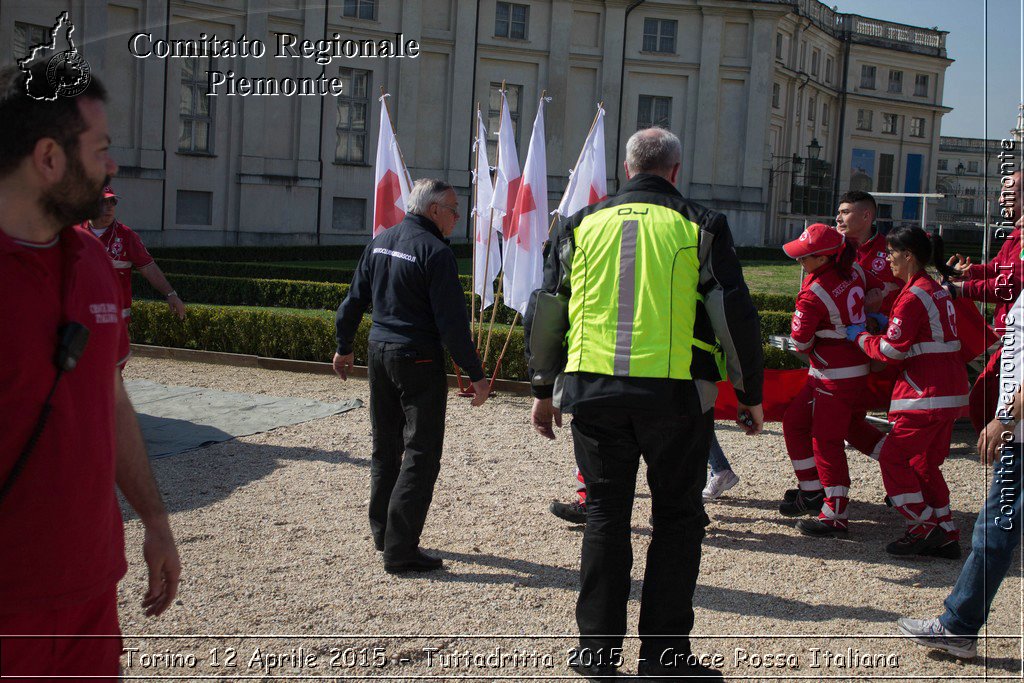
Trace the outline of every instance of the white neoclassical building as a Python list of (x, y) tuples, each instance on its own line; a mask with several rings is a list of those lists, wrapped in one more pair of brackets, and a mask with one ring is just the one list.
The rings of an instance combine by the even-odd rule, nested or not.
[[(387, 89), (395, 127), (412, 177), (441, 176), (456, 186), (465, 207), (471, 192), (471, 142), (477, 103), (494, 131), (499, 84), (506, 82), (522, 162), (541, 92), (551, 96), (546, 119), (550, 205), (557, 204), (599, 101), (607, 111), (606, 148), (610, 191), (625, 179), (620, 167), (626, 138), (639, 127), (661, 124), (677, 133), (684, 144), (680, 191), (727, 214), (739, 244), (779, 244), (817, 215), (831, 215), (835, 194), (852, 187), (876, 191), (934, 192), (946, 66), (945, 32), (834, 12), (816, 0), (523, 0), (515, 3), (492, 0), (123, 0), (95, 1), (6, 0), (0, 4), (0, 44), (14, 48), (1, 59), (8, 64), (44, 37), (58, 12), (69, 8), (83, 54), (111, 91), (110, 115), (123, 220), (140, 230), (150, 244), (324, 244), (366, 241), (369, 233), (380, 88)], [(273, 58), (281, 33), (314, 42), (337, 33), (340, 39), (416, 40), (417, 57), (335, 58), (325, 65), (312, 58)], [(340, 96), (210, 96), (210, 70), (245, 78), (338, 78), (345, 88)], [(263, 58), (225, 57), (164, 58), (132, 55), (132, 38), (143, 32), (142, 45), (215, 36), (222, 40), (262, 40), (268, 52)], [(916, 203), (883, 202), (883, 212), (897, 220), (915, 220)]]

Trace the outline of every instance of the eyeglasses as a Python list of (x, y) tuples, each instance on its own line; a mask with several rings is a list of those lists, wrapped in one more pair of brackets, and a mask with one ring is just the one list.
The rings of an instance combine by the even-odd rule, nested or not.
[(452, 214), (458, 216), (459, 214), (458, 210), (458, 206), (453, 206), (441, 203), (436, 204), (452, 212)]
[(888, 260), (892, 260), (894, 256), (895, 256), (904, 252), (901, 250), (886, 249), (886, 256)]
[(118, 200), (115, 198), (106, 198), (102, 200), (104, 206), (115, 206), (118, 204)]

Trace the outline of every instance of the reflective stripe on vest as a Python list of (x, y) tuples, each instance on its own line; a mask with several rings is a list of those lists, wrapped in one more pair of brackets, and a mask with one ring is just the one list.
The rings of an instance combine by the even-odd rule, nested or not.
[(810, 291), (816, 295), (826, 308), (829, 314), (830, 322), (832, 326), (832, 330), (818, 330), (815, 334), (820, 337), (827, 338), (846, 339), (846, 328), (836, 303), (820, 283), (815, 282), (809, 287)]
[(122, 269), (128, 269), (132, 268), (133, 263), (130, 261), (118, 260), (114, 259), (116, 260), (112, 260), (112, 263), (115, 268)]
[(832, 379), (845, 379), (866, 376), (869, 372), (869, 365), (863, 365), (832, 369), (822, 369), (811, 367), (808, 371), (808, 375), (815, 378)]
[(959, 396), (925, 397), (919, 398), (899, 399), (895, 399), (890, 402), (889, 412), (907, 410), (926, 410), (963, 407), (968, 405), (968, 395), (962, 395)]
[(694, 345), (714, 353), (707, 343), (698, 344), (693, 335), (697, 308), (699, 271), (697, 251), (700, 226), (667, 207), (636, 202), (607, 207), (585, 217), (574, 230), (575, 249), (570, 274), (569, 328), (566, 372), (590, 372), (603, 375), (690, 379)]
[(906, 357), (911, 358), (919, 355), (948, 353), (959, 352), (961, 348), (961, 344), (959, 340), (955, 340), (950, 342), (935, 341), (931, 342), (924, 342), (912, 345), (907, 352)]
[(931, 334), (934, 342), (944, 342), (944, 338), (942, 322), (938, 309), (930, 294), (918, 286), (913, 286), (909, 289), (918, 299), (922, 303), (928, 314)]

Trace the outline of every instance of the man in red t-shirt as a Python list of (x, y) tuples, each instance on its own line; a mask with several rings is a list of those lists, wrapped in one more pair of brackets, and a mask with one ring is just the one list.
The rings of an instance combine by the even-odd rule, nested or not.
[[(102, 188), (117, 168), (108, 155), (110, 141), (104, 105), (105, 91), (95, 77), (80, 95), (43, 101), (28, 96), (27, 74), (11, 67), (0, 69), (0, 308), (13, 329), (0, 337), (0, 412), (4, 417), (0, 447), (0, 577), (0, 676), (93, 677), (116, 680), (122, 648), (117, 613), (117, 584), (126, 571), (123, 528), (115, 483), (145, 526), (144, 554), (150, 576), (143, 602), (147, 615), (159, 615), (175, 600), (181, 565), (167, 515), (152, 474), (136, 417), (117, 368), (129, 351), (118, 283), (99, 243), (70, 227), (98, 214)], [(60, 351), (76, 325), (87, 330), (87, 342), (72, 355)], [(46, 87), (45, 64), (31, 69), (32, 81)]]
[(96, 218), (83, 224), (80, 228), (87, 230), (103, 244), (112, 261), (123, 291), (124, 307), (123, 315), (126, 319), (130, 317), (132, 298), (131, 272), (133, 268), (139, 271), (154, 288), (164, 296), (170, 309), (182, 320), (185, 316), (185, 305), (150, 254), (138, 234), (115, 218), (115, 209), (119, 198), (109, 185), (103, 188), (102, 213)]
[[(880, 312), (887, 315), (904, 283), (893, 275), (886, 259), (886, 238), (874, 228), (877, 206), (872, 194), (861, 191), (849, 191), (840, 197), (836, 217), (836, 229), (857, 246), (856, 261), (864, 271), (867, 290), (864, 307), (871, 313)], [(866, 412), (862, 410), (853, 414), (847, 435), (847, 441), (858, 450), (877, 460), (879, 456), (877, 448), (883, 434), (866, 420)], [(888, 394), (885, 399), (888, 408)], [(892, 374), (892, 370), (882, 371)]]

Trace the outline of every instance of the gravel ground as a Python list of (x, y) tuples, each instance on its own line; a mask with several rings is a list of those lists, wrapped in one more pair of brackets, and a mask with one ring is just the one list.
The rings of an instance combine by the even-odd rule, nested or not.
[[(573, 645), (581, 528), (563, 523), (546, 512), (551, 499), (567, 500), (573, 491), (571, 437), (565, 428), (553, 444), (534, 434), (528, 424), (529, 399), (501, 394), (475, 410), (463, 399), (451, 397), (443, 465), (422, 543), (445, 558), (445, 571), (399, 578), (385, 574), (371, 541), (366, 516), (370, 438), (369, 414), (366, 408), (153, 461), (155, 473), (169, 509), (185, 569), (176, 606), (157, 619), (144, 618), (139, 602), (145, 586), (141, 523), (126, 509), (129, 572), (120, 585), (120, 612), (128, 656), (123, 660), (126, 675), (162, 679), (218, 676), (264, 680), (279, 676), (549, 680), (568, 677), (565, 651)], [(958, 574), (962, 561), (890, 558), (882, 548), (903, 530), (899, 517), (882, 504), (883, 490), (876, 463), (851, 451), (851, 533), (848, 540), (814, 540), (801, 536), (775, 508), (792, 475), (778, 423), (755, 439), (721, 423), (718, 436), (742, 482), (707, 510), (710, 518), (696, 598), (695, 650), (717, 660), (727, 679), (921, 678), (998, 677), (1019, 679), (1021, 673), (1022, 589), (1019, 554), (994, 603), (988, 633), (975, 663), (960, 662), (894, 637), (897, 616), (935, 617)], [(333, 377), (135, 357), (127, 366), (126, 379), (142, 378), (166, 384), (329, 400), (369, 397), (365, 379), (343, 383)], [(968, 539), (989, 478), (970, 450), (971, 434), (959, 431), (944, 472), (951, 486), (954, 517)], [(641, 475), (633, 523), (634, 568), (628, 623), (635, 634), (644, 556), (650, 538), (650, 501)], [(625, 672), (636, 671), (637, 639), (625, 643)]]

